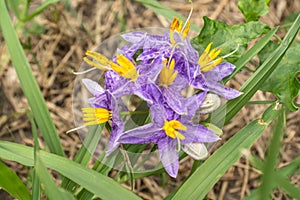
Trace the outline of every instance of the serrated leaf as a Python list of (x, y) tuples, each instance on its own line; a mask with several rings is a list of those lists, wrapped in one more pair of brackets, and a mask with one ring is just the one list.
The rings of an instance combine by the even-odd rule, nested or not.
[(299, 59), (300, 51), (300, 46), (299, 44), (289, 48), (284, 56), (278, 66), (266, 81), (264, 85), (261, 88), (262, 91), (270, 92), (274, 93), (281, 103), (282, 103), (291, 111), (296, 111), (297, 107), (294, 102), (295, 97), (298, 95), (300, 88), (300, 83), (297, 77), (298, 74), (300, 74), (300, 57)]
[(244, 16), (246, 21), (248, 22), (251, 21), (255, 21), (259, 19), (262, 16), (268, 13), (269, 12), (269, 8), (267, 4), (266, 0), (239, 0), (238, 3), (238, 7)]
[(234, 51), (239, 45), (238, 51), (227, 59), (228, 61), (233, 62), (240, 58), (243, 53), (248, 46), (248, 42), (258, 37), (262, 34), (267, 32), (271, 29), (267, 25), (260, 22), (250, 22), (243, 24), (241, 24), (230, 26), (222, 22), (216, 20), (212, 20), (207, 17), (203, 17), (204, 21), (204, 25), (199, 35), (192, 39), (192, 43), (193, 47), (201, 53), (206, 46), (211, 42), (213, 42), (213, 47), (222, 48), (222, 54), (220, 55), (225, 55), (229, 53)]

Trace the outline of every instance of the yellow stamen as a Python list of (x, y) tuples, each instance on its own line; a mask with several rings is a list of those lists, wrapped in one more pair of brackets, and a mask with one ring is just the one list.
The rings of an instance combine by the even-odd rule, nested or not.
[[(111, 61), (101, 54), (97, 52), (94, 52), (89, 50), (87, 51), (86, 52), (86, 56), (89, 56), (82, 59), (88, 64), (93, 67), (97, 68), (101, 70), (109, 70), (109, 67), (112, 62), (113, 61)], [(93, 60), (88, 59), (88, 57), (92, 58)]]
[(176, 31), (174, 30), (178, 27), (178, 23), (179, 19), (176, 17), (174, 17), (170, 27), (171, 32), (172, 31)]
[(180, 20), (177, 27), (176, 26), (176, 30), (180, 33), (182, 30), (183, 22), (184, 21)]
[(105, 123), (106, 122), (112, 117), (112, 115), (111, 111), (108, 110), (103, 108), (82, 108), (83, 116), (83, 121), (85, 122), (83, 126), (88, 126)]
[(177, 42), (174, 39), (174, 31), (176, 30), (181, 35), (183, 39), (185, 39), (189, 31), (190, 27), (190, 23), (189, 19), (183, 26), (183, 21), (178, 19), (179, 18), (175, 17), (174, 18), (170, 27), (170, 40), (173, 45)]
[(188, 33), (190, 29), (190, 24), (191, 24), (189, 20), (187, 23), (187, 24), (182, 33), (182, 38), (185, 39), (188, 34)]
[[(204, 51), (201, 55), (198, 61), (200, 68), (202, 72), (206, 72), (212, 69), (222, 62), (223, 58), (223, 57), (216, 59), (218, 57), (222, 50), (220, 49), (216, 50), (218, 49), (215, 48), (211, 50), (212, 44), (214, 43), (210, 42)], [(217, 60), (214, 60), (215, 59)]]
[[(113, 70), (119, 74), (119, 75), (132, 80), (136, 81), (139, 75), (134, 64), (127, 58), (123, 55), (122, 54), (118, 54), (116, 60), (117, 64), (113, 62), (100, 53), (91, 51), (87, 51), (86, 54), (87, 57), (83, 57), (85, 62), (93, 67), (97, 68), (101, 70)], [(91, 61), (88, 57), (94, 59), (92, 60)]]
[(172, 45), (176, 44), (176, 41), (174, 39), (174, 32), (175, 30), (181, 35), (182, 39), (185, 39), (190, 29), (190, 20), (193, 10), (193, 4), (192, 0), (188, 1), (191, 3), (191, 9), (186, 21), (185, 22), (183, 25), (183, 21), (178, 19), (179, 18), (175, 17), (174, 18), (170, 27), (170, 41)]
[(139, 75), (134, 64), (127, 58), (124, 55), (120, 54), (117, 56), (116, 62), (117, 60), (118, 65), (114, 63), (115, 64), (111, 65), (112, 69), (117, 72), (117, 73), (125, 78), (132, 79), (130, 80), (136, 81)]
[(169, 68), (167, 65), (168, 61), (166, 60), (163, 61), (164, 66), (163, 67), (160, 73), (159, 78), (159, 86), (161, 86), (167, 88), (168, 88), (169, 85), (173, 83), (176, 77), (177, 77), (178, 71), (174, 71), (175, 64), (175, 60), (173, 58), (170, 63)]
[(165, 121), (165, 123), (163, 127), (164, 132), (165, 130), (166, 135), (174, 139), (177, 138), (180, 142), (180, 140), (184, 140), (185, 138), (185, 136), (181, 134), (178, 130), (182, 130), (186, 131), (187, 129), (187, 127), (180, 123), (180, 122), (176, 120), (172, 120), (170, 121)]

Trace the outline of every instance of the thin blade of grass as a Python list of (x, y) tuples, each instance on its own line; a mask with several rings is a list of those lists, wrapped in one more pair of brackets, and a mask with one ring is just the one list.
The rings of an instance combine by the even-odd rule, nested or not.
[(36, 161), (35, 166), (36, 171), (39, 177), (39, 178), (44, 185), (46, 196), (47, 196), (49, 200), (75, 200), (75, 198), (70, 193), (59, 188), (56, 185), (52, 179), (51, 175), (50, 175), (45, 167), (42, 162), (38, 152), (37, 153), (37, 157)]
[(262, 172), (263, 174), (261, 179), (261, 183), (259, 187), (261, 187), (260, 192), (260, 199), (267, 199), (271, 198), (271, 195), (273, 191), (274, 185), (276, 185), (276, 182), (274, 178), (276, 177), (276, 173), (275, 171), (278, 164), (279, 154), (280, 149), (284, 131), (285, 127), (285, 119), (286, 121), (284, 109), (282, 109), (279, 115), (277, 120), (274, 123), (275, 126), (272, 129), (272, 137), (266, 153), (265, 162), (263, 166)]
[(28, 189), (16, 174), (0, 160), (0, 188), (4, 189), (6, 191), (12, 196), (18, 199), (23, 200), (29, 200), (32, 198)]
[(27, 60), (15, 30), (14, 29), (5, 4), (5, 1), (0, 1), (0, 23), (4, 38), (10, 54), (12, 62), (15, 68), (25, 95), (31, 108), (37, 123), (46, 142), (51, 152), (55, 153), (59, 155), (65, 155), (59, 139), (57, 131), (53, 122), (50, 116), (49, 110), (47, 108), (43, 97), (36, 81), (33, 75), (29, 64)]
[[(37, 128), (35, 123), (34, 118), (32, 114), (28, 109), (26, 112), (26, 113), (30, 121), (32, 129), (32, 133), (34, 138), (34, 162), (36, 166), (37, 151), (38, 152), (39, 150), (39, 146), (38, 137)], [(40, 185), (40, 181), (37, 173), (35, 167), (33, 170), (33, 175), (32, 192), (32, 200), (39, 200), (41, 195)]]
[[(243, 94), (239, 97), (235, 99), (229, 101), (223, 106), (218, 109), (213, 113), (215, 117), (214, 120), (214, 124), (220, 127), (225, 124), (233, 118), (250, 99), (262, 85), (265, 81), (275, 69), (278, 64), (281, 60), (285, 53), (292, 43), (299, 30), (300, 26), (300, 13), (297, 18), (294, 22), (292, 26), (289, 30), (284, 39), (278, 48), (274, 52), (256, 71), (243, 85), (240, 90)], [(225, 120), (224, 117), (224, 113), (226, 113)]]
[(279, 173), (283, 175), (284, 176), (289, 176), (296, 172), (300, 165), (300, 156), (297, 157), (286, 166), (279, 170)]
[[(119, 199), (130, 200), (141, 199), (130, 191), (124, 188), (119, 184), (110, 178), (98, 173), (93, 170), (83, 166), (75, 162), (63, 157), (50, 153), (40, 150), (40, 157), (46, 167), (54, 170), (58, 172), (64, 176), (70, 179), (91, 192), (102, 199)], [(15, 161), (27, 166), (34, 166), (33, 152), (33, 148), (23, 145), (15, 143), (3, 141), (0, 141), (0, 158)]]
[[(87, 135), (83, 142), (83, 144), (79, 150), (74, 158), (74, 162), (80, 163), (83, 166), (87, 166), (91, 158), (94, 153), (100, 139), (104, 125), (104, 124), (101, 125), (93, 126), (89, 128)], [(66, 189), (67, 190), (73, 192), (76, 190), (78, 185), (69, 179), (65, 177), (64, 177), (62, 182), (61, 187)]]
[(31, 13), (25, 17), (23, 21), (25, 21), (23, 22), (29, 21), (33, 18), (38, 15), (51, 5), (60, 1), (61, 0), (47, 0), (43, 2), (42, 3), (42, 4), (38, 6), (40, 7), (38, 7)]
[(281, 189), (294, 199), (299, 199), (300, 189), (300, 188), (293, 184), (284, 176), (276, 174), (275, 179), (277, 184), (280, 188)]
[(205, 196), (213, 186), (221, 177), (242, 155), (241, 151), (244, 149), (249, 149), (252, 145), (262, 134), (270, 122), (278, 116), (279, 111), (274, 109), (274, 104), (267, 109), (262, 118), (263, 119), (258, 119), (250, 123), (238, 132), (202, 164), (178, 190), (171, 199), (175, 200), (188, 199), (203, 199)]

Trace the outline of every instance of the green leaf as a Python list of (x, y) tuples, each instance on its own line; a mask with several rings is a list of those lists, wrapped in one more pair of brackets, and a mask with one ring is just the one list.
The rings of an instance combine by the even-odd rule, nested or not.
[(204, 199), (205, 196), (213, 186), (221, 177), (242, 155), (241, 151), (244, 149), (249, 149), (256, 140), (261, 136), (263, 132), (271, 121), (278, 116), (279, 112), (278, 110), (274, 109), (274, 104), (266, 110), (261, 120), (256, 120), (250, 123), (231, 138), (210, 157), (193, 173), (179, 189), (176, 193), (172, 199), (174, 200), (189, 199)]
[(44, 184), (45, 188), (46, 196), (51, 200), (75, 200), (75, 198), (70, 194), (72, 193), (67, 192), (60, 188), (58, 188), (52, 179), (50, 174), (49, 174), (47, 170), (43, 164), (40, 157), (39, 153), (37, 151), (37, 157), (35, 167), (35, 169), (39, 177), (40, 181)]
[(262, 16), (268, 13), (269, 12), (269, 8), (267, 3), (266, 0), (239, 0), (238, 3), (238, 7), (239, 9), (243, 14), (247, 22), (251, 21), (255, 21), (259, 19)]
[[(280, 46), (275, 50), (273, 52), (265, 61), (256, 71), (243, 85), (239, 91), (245, 92), (241, 96), (235, 99), (228, 101), (225, 105), (220, 107), (213, 113), (214, 117), (214, 124), (220, 127), (225, 124), (234, 117), (249, 100), (262, 85), (264, 82), (276, 68), (283, 56), (292, 43), (299, 30), (300, 26), (300, 14), (297, 18), (286, 35)], [(224, 113), (226, 113), (225, 121), (224, 118)]]
[(7, 47), (11, 57), (12, 62), (15, 68), (23, 90), (26, 97), (36, 120), (38, 127), (39, 127), (47, 145), (49, 147), (50, 151), (60, 155), (64, 155), (64, 152), (58, 136), (58, 134), (54, 124), (50, 116), (49, 110), (47, 108), (44, 99), (37, 83), (32, 73), (32, 71), (28, 62), (16, 33), (14, 29), (5, 4), (5, 1), (1, 0), (0, 3), (0, 23), (1, 27)]
[(296, 111), (297, 107), (294, 102), (294, 100), (298, 94), (300, 89), (300, 83), (297, 77), (300, 73), (300, 57), (299, 59), (300, 51), (300, 43), (288, 49), (278, 66), (262, 86), (261, 89), (262, 91), (271, 92), (275, 94), (279, 101), (285, 105), (290, 111)]
[[(40, 150), (40, 157), (46, 167), (54, 170), (58, 172), (64, 176), (70, 179), (91, 192), (102, 199), (119, 199), (130, 200), (141, 199), (130, 191), (124, 188), (119, 184), (110, 178), (98, 173), (93, 170), (83, 166), (75, 162), (63, 157), (50, 153)], [(0, 158), (15, 161), (27, 166), (33, 166), (34, 162), (33, 155), (33, 148), (23, 145), (4, 141), (0, 141)]]
[(222, 22), (216, 20), (212, 20), (207, 17), (203, 17), (204, 21), (204, 26), (201, 31), (199, 35), (193, 38), (191, 42), (194, 48), (200, 52), (202, 52), (207, 45), (211, 42), (213, 42), (213, 47), (222, 48), (222, 54), (220, 55), (225, 55), (230, 53), (234, 51), (239, 46), (238, 51), (231, 56), (226, 60), (233, 62), (240, 58), (243, 53), (247, 47), (248, 42), (258, 37), (262, 34), (267, 32), (271, 29), (268, 26), (260, 22), (250, 22), (243, 24), (241, 24), (230, 26)]
[(261, 39), (249, 50), (237, 60), (234, 64), (236, 67), (236, 68), (232, 74), (224, 79), (223, 80), (224, 84), (225, 83), (228, 81), (244, 68), (247, 63), (264, 48), (268, 43), (273, 36), (277, 31), (279, 27), (276, 27), (271, 30)]
[[(156, 14), (164, 16), (167, 20), (171, 22), (175, 16), (179, 18), (179, 19), (184, 21), (187, 19), (175, 11), (166, 6), (155, 0), (134, 0), (136, 1), (143, 4), (144, 5), (149, 9), (150, 9), (156, 13)], [(196, 30), (194, 31), (198, 31), (201, 29), (194, 24), (191, 24), (191, 29)]]
[(12, 196), (18, 199), (23, 200), (29, 200), (32, 198), (28, 189), (15, 173), (14, 171), (13, 171), (8, 167), (0, 160), (0, 188), (4, 189), (5, 190)]

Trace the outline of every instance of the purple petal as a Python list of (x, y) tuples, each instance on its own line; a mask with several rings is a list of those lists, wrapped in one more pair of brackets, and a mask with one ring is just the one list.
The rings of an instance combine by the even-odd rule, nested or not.
[(167, 115), (167, 114), (165, 110), (162, 105), (158, 104), (153, 104), (155, 105), (150, 106), (151, 114), (153, 123), (156, 124), (157, 124), (158, 127), (163, 127), (164, 123), (165, 119), (166, 121)]
[(206, 80), (206, 77), (201, 73), (199, 69), (196, 69), (196, 70), (193, 75), (193, 77), (191, 81), (191, 85), (196, 88), (201, 90), (205, 90), (204, 91), (208, 89), (208, 84)]
[(229, 99), (227, 100), (233, 99), (241, 95), (242, 93), (236, 90), (231, 88), (227, 88), (221, 84), (217, 82), (213, 82), (209, 80), (208, 81), (208, 87), (210, 91), (224, 97), (224, 98)]
[(117, 142), (121, 143), (138, 144), (150, 143), (151, 142), (159, 140), (157, 139), (161, 137), (162, 137), (161, 128), (152, 123), (151, 124), (147, 124), (125, 132), (118, 138)]
[(133, 43), (137, 43), (141, 41), (146, 37), (147, 33), (143, 32), (131, 32), (123, 34), (120, 36), (128, 42)]
[(109, 140), (108, 144), (108, 148), (106, 154), (106, 156), (109, 156), (113, 151), (119, 147), (120, 143), (118, 140), (122, 134), (124, 130), (124, 125), (123, 121), (119, 120), (113, 120), (112, 125), (112, 131), (111, 131)]
[(216, 67), (209, 71), (204, 73), (205, 77), (210, 80), (220, 81), (224, 78), (230, 75), (234, 71), (235, 67), (234, 65), (228, 62), (224, 62), (216, 66)]
[(166, 103), (177, 113), (183, 115), (183, 114), (187, 114), (187, 109), (185, 105), (184, 104), (184, 99), (182, 95), (176, 91), (175, 91), (171, 88), (166, 88), (168, 89), (163, 89), (163, 94), (165, 98)]
[(187, 108), (187, 117), (191, 119), (195, 114), (197, 110), (200, 106), (203, 101), (204, 100), (207, 93), (206, 92), (202, 92), (198, 94), (196, 94), (190, 97), (185, 99), (185, 105)]
[(104, 93), (105, 90), (96, 82), (90, 79), (82, 79), (82, 81), (85, 86), (92, 95), (94, 96)]
[(182, 90), (187, 87), (188, 83), (187, 79), (182, 76), (183, 75), (178, 74), (176, 78), (173, 83), (168, 87), (173, 89), (172, 90), (176, 91), (180, 93), (181, 93)]
[(178, 172), (179, 164), (178, 157), (178, 153), (176, 150), (177, 140), (167, 137), (162, 139), (158, 142), (158, 147), (160, 154), (160, 158), (163, 165), (166, 171), (171, 177), (176, 178)]
[(162, 102), (163, 101), (163, 97), (161, 92), (157, 85), (149, 81), (147, 84), (142, 85), (139, 91), (137, 91), (137, 95), (140, 96), (141, 96), (147, 101), (152, 104), (154, 103), (157, 104)]
[(184, 123), (184, 124), (187, 128), (187, 131), (184, 132), (185, 139), (183, 140), (182, 141), (183, 144), (190, 143), (205, 143), (214, 142), (221, 139), (217, 136), (214, 132), (203, 126), (199, 124), (195, 125), (195, 124), (188, 123)]

